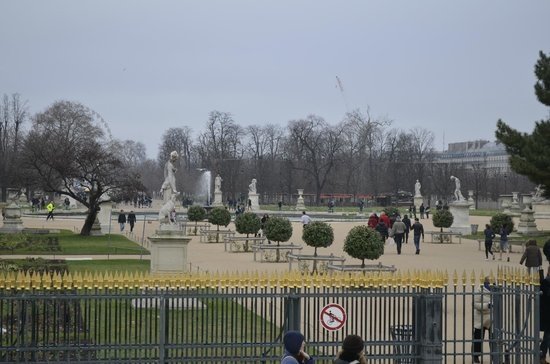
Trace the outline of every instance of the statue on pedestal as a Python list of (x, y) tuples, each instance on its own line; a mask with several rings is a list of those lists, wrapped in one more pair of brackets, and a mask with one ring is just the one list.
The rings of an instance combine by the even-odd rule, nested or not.
[(460, 190), (461, 186), (460, 180), (456, 177), (455, 176), (451, 176), (450, 179), (453, 180), (454, 180), (455, 184), (454, 197), (456, 201), (465, 201), (465, 199)]
[(173, 194), (180, 195), (176, 188), (176, 179), (175, 174), (177, 170), (175, 163), (179, 157), (177, 151), (172, 151), (170, 154), (170, 159), (166, 163), (164, 169), (164, 175), (165, 179), (163, 183), (160, 191), (163, 195), (163, 198), (165, 203), (171, 200)]
[(221, 192), (221, 182), (223, 181), (219, 174), (215, 177), (214, 187), (214, 191), (217, 192)]
[(415, 197), (420, 197), (421, 195), (421, 184), (418, 179), (417, 181), (416, 179), (415, 188)]
[(253, 178), (249, 186), (249, 194), (257, 194), (256, 186), (257, 180), (254, 178)]

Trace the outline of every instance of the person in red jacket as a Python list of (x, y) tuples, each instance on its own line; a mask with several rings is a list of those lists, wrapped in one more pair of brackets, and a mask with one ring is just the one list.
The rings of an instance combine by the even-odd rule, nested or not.
[(382, 212), (380, 216), (380, 220), (383, 221), (387, 228), (391, 228), (391, 222), (389, 216), (384, 212)]
[(369, 218), (368, 221), (368, 226), (374, 229), (378, 223), (379, 219), (376, 213), (372, 213)]

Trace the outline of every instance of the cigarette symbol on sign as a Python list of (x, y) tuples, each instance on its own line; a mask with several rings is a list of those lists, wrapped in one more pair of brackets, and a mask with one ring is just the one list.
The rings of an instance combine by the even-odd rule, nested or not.
[(337, 330), (343, 327), (346, 321), (346, 315), (345, 311), (343, 307), (337, 304), (330, 304), (326, 306), (321, 310), (320, 319), (321, 323), (325, 329), (330, 330)]

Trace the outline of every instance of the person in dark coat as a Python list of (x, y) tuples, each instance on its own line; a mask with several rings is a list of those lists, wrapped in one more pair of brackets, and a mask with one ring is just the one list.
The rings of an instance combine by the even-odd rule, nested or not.
[(130, 211), (130, 212), (127, 217), (127, 220), (130, 226), (130, 232), (133, 232), (133, 230), (136, 220), (137, 220), (134, 211)]
[(303, 334), (297, 331), (289, 331), (285, 333), (283, 338), (284, 350), (284, 354), (280, 364), (312, 364), (316, 361), (308, 354), (304, 351), (305, 341)]
[(125, 215), (123, 210), (121, 210), (118, 216), (118, 220), (117, 220), (119, 224), (121, 233), (124, 230), (126, 222), (127, 222), (126, 215)]
[(535, 272), (542, 264), (542, 256), (541, 252), (534, 239), (531, 239), (527, 242), (525, 251), (519, 263), (522, 264), (525, 262), (525, 266), (526, 266), (529, 274)]
[(544, 277), (544, 271), (539, 269), (540, 287), (541, 294), (540, 299), (540, 331), (544, 331), (543, 337), (541, 341), (540, 348), (540, 364), (549, 364), (546, 360), (550, 345), (550, 268), (547, 273), (546, 277)]
[(347, 335), (343, 342), (342, 348), (334, 361), (334, 364), (366, 364), (367, 362), (364, 351), (364, 343), (361, 337), (357, 335)]
[(487, 224), (486, 223), (484, 232), (485, 240), (485, 250), (486, 260), (488, 260), (488, 255), (491, 254), (493, 260), (495, 259), (495, 255), (492, 251), (493, 239), (495, 238), (495, 234), (489, 224)]
[(375, 230), (379, 232), (382, 237), (382, 241), (385, 242), (385, 241), (388, 237), (388, 228), (384, 222), (385, 221), (380, 220), (379, 221), (376, 227), (375, 226)]
[(407, 243), (408, 243), (409, 232), (411, 228), (411, 221), (408, 216), (409, 215), (405, 214), (402, 220), (406, 227), (404, 235), (404, 242)]

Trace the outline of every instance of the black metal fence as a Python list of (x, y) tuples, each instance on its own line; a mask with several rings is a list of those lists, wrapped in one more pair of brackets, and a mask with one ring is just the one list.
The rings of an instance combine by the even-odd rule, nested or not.
[[(30, 276), (6, 277), (0, 285), (0, 362), (165, 363), (278, 363), (282, 355), (282, 337), (285, 330), (296, 329), (305, 334), (308, 352), (317, 358), (317, 363), (331, 363), (347, 334), (358, 334), (365, 340), (368, 362), (376, 363), (471, 363), (472, 359), (475, 296), (481, 295), (475, 278), (450, 279), (443, 273), (417, 272), (409, 275), (359, 275), (339, 274), (320, 276), (305, 276), (290, 274), (268, 276), (255, 274), (209, 276), (202, 274), (156, 278), (127, 276), (111, 277), (44, 277)], [(500, 272), (489, 294), (491, 329), (483, 341), (481, 358), (494, 363), (538, 363), (539, 329), (538, 287), (535, 277), (521, 276), (518, 271)], [(342, 307), (346, 317), (327, 313), (327, 307)]]

